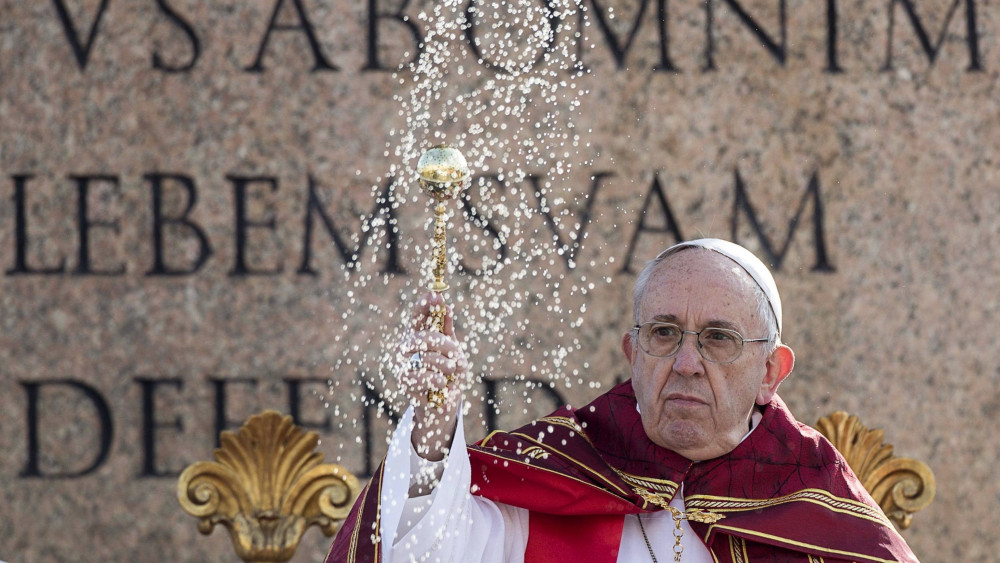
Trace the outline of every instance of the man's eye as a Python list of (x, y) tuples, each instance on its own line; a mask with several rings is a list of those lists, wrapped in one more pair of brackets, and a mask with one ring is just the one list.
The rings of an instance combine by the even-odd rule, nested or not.
[(671, 338), (675, 338), (679, 335), (679, 331), (677, 327), (666, 325), (661, 325), (652, 327), (652, 335), (657, 338), (662, 338), (666, 339)]
[(708, 341), (723, 343), (736, 341), (738, 339), (735, 334), (731, 333), (732, 332), (716, 329), (705, 329), (702, 334), (702, 338)]

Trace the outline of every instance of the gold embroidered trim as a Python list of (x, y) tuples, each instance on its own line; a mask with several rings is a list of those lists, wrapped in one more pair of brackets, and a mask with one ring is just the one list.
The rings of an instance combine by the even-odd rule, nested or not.
[(581, 437), (596, 451), (597, 449), (583, 429), (575, 420), (567, 417), (546, 416), (538, 419), (538, 422), (545, 421), (560, 426), (568, 428), (576, 433)]
[(824, 559), (821, 557), (815, 557), (811, 555), (808, 555), (808, 559), (809, 563), (824, 563)]
[(711, 528), (716, 528), (745, 535), (750, 535), (761, 538), (765, 538), (772, 541), (767, 543), (772, 543), (792, 545), (798, 547), (827, 553), (852, 559), (852, 560), (879, 563), (898, 563), (894, 560), (890, 560), (882, 559), (864, 554), (834, 549), (793, 540), (783, 537), (752, 530), (720, 524), (714, 524)]
[(704, 495), (693, 495), (685, 499), (685, 505), (693, 507), (699, 507), (726, 512), (731, 512), (755, 510), (792, 502), (810, 502), (827, 508), (835, 512), (851, 515), (890, 527), (892, 526), (883, 512), (858, 501), (837, 497), (826, 491), (818, 489), (804, 489), (785, 496), (768, 499), (745, 499), (726, 497), (719, 497)]
[(633, 486), (638, 486), (653, 491), (662, 496), (672, 498), (678, 488), (678, 484), (669, 480), (663, 480), (642, 476), (627, 473), (614, 467), (610, 468), (624, 481)]
[[(612, 466), (608, 465), (622, 480), (631, 485), (634, 490), (639, 487), (661, 498), (655, 501), (636, 490), (636, 493), (643, 497), (644, 501), (665, 508), (676, 492), (679, 486), (676, 482), (631, 474)], [(538, 419), (538, 423), (546, 423), (561, 426), (576, 432), (593, 447), (594, 446), (579, 424), (573, 418), (556, 416), (548, 416)], [(588, 466), (559, 450), (550, 448), (549, 450), (585, 469), (592, 475), (623, 494), (628, 494), (622, 488), (605, 477), (595, 472)], [(539, 443), (528, 435), (512, 431), (511, 436), (518, 436), (532, 443)], [(532, 457), (532, 448), (528, 448), (522, 452)], [(493, 438), (494, 433), (491, 433), (484, 442), (488, 441)], [(666, 503), (661, 502), (665, 497)]]
[(747, 563), (749, 559), (746, 549), (745, 541), (740, 537), (728, 535), (731, 555), (733, 563)]
[(379, 551), (381, 546), (381, 521), (382, 509), (381, 504), (382, 494), (382, 487), (384, 480), (384, 465), (381, 473), (380, 474), (379, 484), (377, 493), (378, 495), (378, 509), (376, 515), (374, 528), (373, 532), (374, 536), (374, 550), (375, 561), (379, 561), (380, 559)]
[(634, 492), (644, 500), (644, 510), (650, 503), (670, 512), (672, 514), (675, 521), (685, 520), (707, 524), (713, 524), (726, 517), (725, 515), (711, 512), (703, 509), (696, 508), (688, 509), (682, 511), (670, 506), (669, 499), (641, 487), (633, 487)]
[(549, 452), (537, 446), (532, 446), (520, 452), (522, 454), (534, 459), (546, 459), (550, 456)]
[(634, 493), (641, 497), (644, 502), (643, 509), (646, 509), (649, 503), (664, 509), (668, 509), (670, 498), (668, 497), (664, 497), (657, 493), (641, 487), (633, 487)]
[[(590, 467), (562, 451), (552, 448), (547, 448), (540, 442), (531, 437), (521, 433), (509, 433), (513, 436), (517, 436), (527, 442), (534, 444), (571, 462), (583, 469), (589, 474), (603, 483), (617, 491), (623, 496), (627, 496), (628, 492), (621, 488), (621, 486), (613, 482)], [(578, 479), (576, 481), (585, 482)]]
[(540, 422), (544, 421), (561, 426), (566, 427), (586, 437), (581, 426), (574, 420), (568, 417), (546, 416), (537, 420)]
[[(506, 463), (511, 463), (518, 464), (530, 467), (536, 470), (547, 472), (573, 481), (604, 493), (618, 499), (613, 493), (594, 484), (572, 476), (536, 465), (529, 464), (515, 459), (512, 459), (489, 452), (484, 448), (477, 451), (482, 454), (491, 456)], [(547, 450), (547, 451), (556, 453), (579, 464), (586, 469), (586, 466), (555, 450)], [(621, 492), (624, 497), (627, 493), (617, 486), (610, 482), (607, 483)], [(521, 434), (512, 433), (511, 435), (516, 435), (528, 441), (533, 441), (528, 437)], [(504, 453), (513, 453), (506, 449)], [(594, 474), (603, 479), (606, 480), (598, 474)]]
[[(661, 496), (672, 498), (678, 488), (678, 484), (672, 481), (659, 479), (627, 473), (615, 467), (609, 465), (610, 468), (625, 482), (633, 486), (638, 486), (655, 492)], [(589, 443), (593, 446), (593, 444), (585, 433), (580, 425), (573, 419), (568, 417), (549, 416), (538, 419), (539, 422), (545, 422), (571, 429), (576, 432)]]
[(484, 445), (492, 440), (495, 435), (504, 433), (499, 430), (494, 430), (487, 435), (479, 442), (479, 446), (485, 448), (489, 446)]
[(355, 522), (355, 527), (352, 531), (347, 557), (348, 563), (354, 563), (356, 559), (357, 544), (358, 544), (361, 525), (361, 521), (364, 511), (364, 506), (371, 491), (371, 479), (363, 491), (361, 496), (359, 510)]
[[(365, 504), (367, 503), (368, 495), (373, 493), (371, 486), (374, 477), (370, 480), (361, 494), (358, 502), (360, 502), (358, 513), (355, 522), (355, 527), (352, 533), (347, 556), (348, 563), (355, 563), (357, 559), (357, 547), (360, 535)], [(384, 461), (378, 476), (378, 489), (375, 491), (378, 496), (377, 507), (374, 529), (376, 540), (374, 543), (374, 553), (377, 561), (378, 555), (380, 535), (381, 503), (382, 479), (384, 471)]]

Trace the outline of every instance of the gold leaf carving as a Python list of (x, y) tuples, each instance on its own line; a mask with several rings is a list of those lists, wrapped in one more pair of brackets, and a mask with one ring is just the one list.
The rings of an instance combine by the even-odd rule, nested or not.
[(883, 430), (867, 428), (856, 416), (838, 411), (820, 419), (815, 426), (838, 450), (886, 515), (902, 529), (908, 528), (912, 522), (912, 515), (930, 504), (935, 495), (936, 487), (933, 472), (925, 463), (915, 459), (894, 457), (892, 444), (885, 444)]
[(216, 462), (197, 462), (186, 468), (178, 480), (178, 500), (185, 511), (199, 519), (198, 530), (208, 535), (218, 523), (228, 528), (237, 555), (247, 562), (285, 562), (293, 556), (304, 531), (311, 526), (318, 526), (326, 536), (332, 536), (347, 516), (360, 490), (358, 480), (340, 465), (322, 463), (324, 454), (314, 451), (319, 441), (316, 432), (303, 432), (290, 418), (272, 410), (250, 418), (236, 434), (226, 431), (221, 434), (221, 447), (214, 451)]

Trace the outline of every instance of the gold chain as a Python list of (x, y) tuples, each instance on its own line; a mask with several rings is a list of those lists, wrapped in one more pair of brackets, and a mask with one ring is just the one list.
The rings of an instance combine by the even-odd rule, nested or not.
[(674, 554), (674, 561), (680, 563), (683, 551), (682, 536), (683, 538), (684, 532), (681, 522), (685, 517), (685, 513), (675, 508), (667, 506), (667, 510), (671, 511), (672, 518), (675, 524), (675, 529), (673, 530), (673, 534), (675, 541), (673, 548)]

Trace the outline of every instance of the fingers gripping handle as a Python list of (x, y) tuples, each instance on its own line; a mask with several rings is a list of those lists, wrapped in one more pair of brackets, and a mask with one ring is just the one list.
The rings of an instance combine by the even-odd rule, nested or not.
[(431, 307), (429, 313), (430, 326), (438, 332), (445, 333), (445, 321), (447, 313), (447, 308), (442, 301), (442, 303)]

